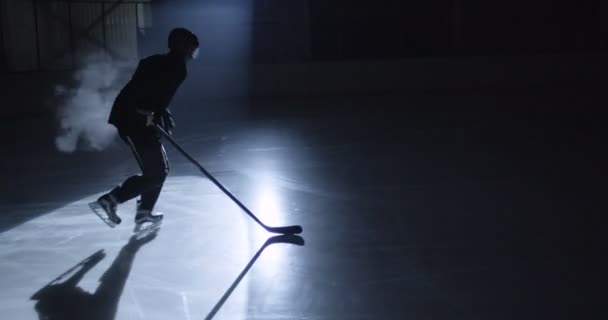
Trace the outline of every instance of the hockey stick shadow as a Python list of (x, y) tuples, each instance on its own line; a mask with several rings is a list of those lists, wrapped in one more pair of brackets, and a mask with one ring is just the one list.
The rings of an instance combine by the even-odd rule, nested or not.
[(233, 282), (224, 294), (220, 299), (215, 305), (210, 312), (205, 318), (205, 320), (209, 320), (213, 318), (223, 305), (243, 278), (248, 272), (254, 264), (265, 249), (270, 245), (280, 243), (291, 244), (300, 246), (304, 246), (305, 242), (303, 238), (299, 236), (295, 235), (279, 235), (268, 238), (264, 244), (260, 248)]
[(117, 307), (136, 254), (141, 247), (156, 238), (156, 232), (142, 237), (133, 236), (122, 248), (110, 267), (105, 272), (100, 279), (100, 283), (94, 293), (87, 292), (77, 285), (89, 271), (105, 258), (105, 251), (101, 249), (69, 269), (32, 295), (31, 300), (37, 301), (35, 307), (40, 319), (80, 320), (84, 319), (95, 320), (113, 320), (116, 315)]

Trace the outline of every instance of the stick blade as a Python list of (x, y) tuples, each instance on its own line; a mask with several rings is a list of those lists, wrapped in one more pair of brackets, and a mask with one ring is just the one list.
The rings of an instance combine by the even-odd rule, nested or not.
[(270, 232), (281, 234), (287, 234), (291, 235), (295, 234), (299, 234), (303, 232), (303, 228), (301, 226), (297, 225), (292, 225), (294, 226), (276, 227), (266, 227), (266, 230)]

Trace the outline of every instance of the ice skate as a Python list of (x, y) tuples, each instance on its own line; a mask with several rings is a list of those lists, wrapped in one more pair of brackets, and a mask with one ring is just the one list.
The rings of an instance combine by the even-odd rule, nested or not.
[(111, 195), (104, 195), (94, 202), (89, 203), (89, 206), (96, 215), (110, 227), (113, 228), (117, 225), (121, 223), (121, 219), (117, 212), (117, 204)]
[(139, 199), (137, 202), (137, 212), (135, 218), (135, 225), (134, 232), (142, 235), (155, 230), (159, 228), (163, 218), (163, 213), (154, 213), (150, 210), (140, 208), (141, 202)]

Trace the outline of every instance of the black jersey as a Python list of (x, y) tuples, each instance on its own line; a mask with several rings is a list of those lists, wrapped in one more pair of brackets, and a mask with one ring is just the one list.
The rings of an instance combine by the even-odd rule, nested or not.
[(145, 126), (145, 118), (140, 115), (137, 110), (149, 111), (159, 113), (167, 109), (170, 102), (178, 88), (185, 79), (187, 74), (186, 67), (186, 61), (178, 56), (169, 53), (150, 56), (141, 60), (132, 78), (121, 91), (115, 101), (108, 122), (120, 129), (134, 128)]

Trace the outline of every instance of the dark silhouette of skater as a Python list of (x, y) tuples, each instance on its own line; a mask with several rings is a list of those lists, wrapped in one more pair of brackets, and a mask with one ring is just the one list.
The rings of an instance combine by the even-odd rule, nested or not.
[[(100, 250), (84, 260), (53, 281), (33, 295), (31, 299), (37, 301), (35, 308), (41, 320), (111, 320), (115, 318), (119, 300), (130, 272), (136, 253), (141, 247), (154, 239), (157, 234), (156, 230), (141, 236), (134, 235), (121, 250), (108, 270), (102, 275), (99, 285), (94, 293), (87, 292), (78, 286), (84, 275), (105, 257), (104, 251)], [(64, 276), (74, 274), (62, 283)]]
[(120, 137), (130, 146), (143, 174), (132, 176), (108, 193), (103, 195), (90, 206), (111, 226), (121, 223), (121, 219), (117, 212), (117, 205), (139, 196), (135, 220), (137, 224), (148, 222), (159, 222), (163, 215), (152, 213), (169, 170), (168, 159), (155, 126), (159, 125), (166, 131), (170, 133), (175, 126), (168, 106), (178, 88), (187, 76), (186, 63), (197, 57), (199, 44), (197, 36), (185, 28), (177, 28), (171, 31), (168, 40), (169, 53), (149, 56), (141, 60), (132, 78), (121, 91), (115, 100), (108, 122), (116, 127)]

